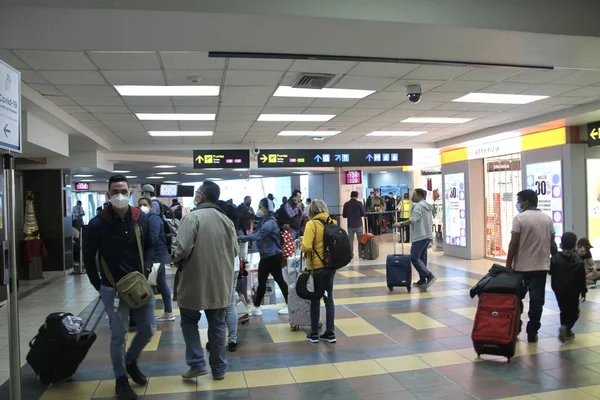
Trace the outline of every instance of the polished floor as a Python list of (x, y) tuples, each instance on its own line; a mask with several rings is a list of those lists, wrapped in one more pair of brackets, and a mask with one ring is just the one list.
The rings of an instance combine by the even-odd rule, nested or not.
[[(539, 344), (528, 344), (520, 338), (517, 355), (508, 365), (503, 358), (485, 356), (479, 360), (472, 349), (470, 335), (476, 303), (468, 294), (469, 289), (491, 265), (490, 261), (463, 261), (432, 253), (430, 266), (439, 279), (427, 292), (415, 290), (409, 294), (402, 287), (389, 292), (385, 284), (384, 255), (391, 252), (391, 245), (382, 238), (380, 260), (357, 263), (338, 272), (335, 289), (337, 344), (312, 344), (306, 341), (304, 332), (291, 332), (286, 317), (277, 315), (278, 306), (268, 306), (262, 317), (253, 317), (249, 324), (240, 326), (239, 351), (228, 354), (229, 368), (224, 381), (213, 381), (210, 376), (184, 382), (179, 376), (186, 368), (184, 361), (184, 344), (178, 322), (158, 323), (158, 331), (142, 355), (139, 366), (150, 378), (147, 387), (136, 387), (141, 399), (226, 399), (230, 400), (263, 399), (345, 399), (381, 400), (430, 399), (600, 399), (600, 289), (591, 291), (581, 309), (581, 317), (575, 329), (577, 336), (574, 342), (563, 346), (556, 338), (558, 327), (558, 309), (553, 295), (548, 287)], [(108, 352), (109, 332), (106, 320), (98, 328), (99, 338), (72, 380), (46, 389), (40, 385), (28, 365), (22, 367), (23, 399), (63, 400), (113, 398), (114, 383)], [(27, 297), (21, 302), (22, 347), (23, 359), (29, 340), (48, 312), (60, 309), (86, 316), (96, 295), (84, 276), (70, 276), (52, 283)], [(7, 378), (7, 347), (0, 350), (0, 378)], [(5, 335), (5, 307), (0, 312), (0, 334)], [(7, 398), (8, 383), (0, 387), (0, 398)], [(204, 319), (199, 328), (204, 342), (206, 334)], [(161, 312), (162, 301), (157, 301), (157, 315)]]

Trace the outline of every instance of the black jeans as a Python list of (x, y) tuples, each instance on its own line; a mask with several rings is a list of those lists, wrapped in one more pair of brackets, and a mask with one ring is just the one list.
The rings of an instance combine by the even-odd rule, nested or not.
[(530, 302), (528, 315), (529, 317), (529, 321), (527, 327), (527, 334), (537, 334), (541, 326), (541, 318), (545, 301), (545, 288), (548, 271), (532, 271), (530, 272), (521, 272), (528, 290)]
[[(334, 330), (335, 308), (333, 297), (333, 286), (336, 269), (324, 267), (313, 271), (315, 281), (319, 280), (319, 284), (323, 286), (326, 293), (323, 298), (325, 303), (326, 313), (326, 331), (333, 332)], [(310, 312), (311, 318), (311, 330), (317, 333), (320, 319), (320, 299), (312, 299)]]
[(258, 269), (258, 287), (254, 303), (255, 307), (259, 307), (264, 297), (266, 290), (266, 285), (269, 274), (271, 274), (278, 285), (287, 303), (288, 299), (288, 286), (283, 276), (282, 269), (282, 254), (280, 253), (270, 257), (261, 258)]
[(565, 325), (568, 329), (569, 333), (579, 317), (579, 294), (560, 294), (562, 295), (556, 294), (557, 303), (558, 303), (560, 311), (560, 321), (561, 325)]

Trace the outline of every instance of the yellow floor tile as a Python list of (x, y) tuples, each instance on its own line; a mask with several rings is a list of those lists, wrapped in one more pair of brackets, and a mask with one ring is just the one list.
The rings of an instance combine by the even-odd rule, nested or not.
[[(159, 309), (155, 310), (155, 316), (157, 317), (161, 316), (164, 312), (164, 310), (162, 309)], [(173, 314), (177, 316), (180, 316), (180, 309), (176, 307), (174, 307), (173, 310)]]
[(298, 367), (293, 367), (289, 368), (292, 375), (297, 383), (302, 383), (323, 381), (339, 379), (343, 378), (335, 367), (331, 364), (322, 364), (320, 365), (313, 365)]
[(591, 347), (600, 346), (600, 332), (596, 332), (594, 333), (589, 333), (577, 334), (572, 343), (583, 347)]
[[(110, 398), (114, 397), (115, 393), (115, 380), (105, 380), (100, 383), (92, 398)], [(146, 386), (141, 386), (137, 385), (130, 381), (131, 386), (136, 393), (141, 396), (145, 394), (146, 390)]]
[(306, 333), (302, 330), (294, 332), (290, 331), (290, 327), (289, 323), (285, 323), (281, 324), (274, 324), (264, 325), (270, 335), (274, 343), (278, 343), (297, 342), (306, 340)]
[(522, 396), (513, 397), (505, 398), (500, 399), (502, 400), (536, 400), (536, 398), (531, 395), (526, 395)]
[(578, 389), (578, 390), (592, 396), (600, 399), (600, 385), (593, 385), (595, 386), (590, 386), (579, 388)]
[(294, 384), (295, 382), (294, 378), (288, 368), (278, 368), (274, 369), (265, 370), (245, 371), (244, 374), (248, 388), (256, 387), (280, 385), (290, 384)]
[(360, 277), (364, 277), (365, 275), (357, 271), (341, 271), (337, 273), (348, 278)]
[(561, 390), (543, 393), (533, 394), (536, 399), (545, 400), (571, 400), (575, 399), (580, 400), (593, 400), (598, 398), (593, 397), (577, 389), (568, 389), (566, 390)]
[(90, 381), (88, 382), (70, 382), (54, 385), (48, 388), (40, 398), (42, 400), (63, 400), (67, 399), (72, 400), (86, 400), (91, 398), (98, 387), (101, 381)]
[[(144, 352), (149, 351), (157, 351), (157, 350), (160, 340), (162, 332), (157, 330), (154, 334), (150, 342), (145, 346), (143, 350)], [(127, 340), (126, 347), (128, 350), (136, 333), (132, 332), (127, 335)]]
[(164, 377), (153, 377), (149, 379), (146, 395), (161, 394), (184, 393), (195, 392), (197, 388), (197, 383), (196, 379), (186, 380), (182, 379), (181, 376), (166, 376)]
[[(374, 271), (381, 274), (386, 275), (387, 273), (386, 269), (376, 269), (372, 270)], [(337, 288), (337, 285), (336, 286)]]
[(384, 368), (374, 360), (364, 360), (362, 361), (356, 361), (337, 363), (333, 364), (340, 374), (345, 378), (350, 378), (368, 376), (382, 374), (387, 374)]
[(341, 284), (337, 284), (335, 285), (335, 289), (351, 289), (370, 288), (383, 287), (387, 287), (386, 282), (368, 282), (366, 283), (359, 283)]
[(351, 337), (358, 336), (363, 336), (368, 335), (379, 334), (382, 332), (376, 328), (363, 319), (358, 317), (356, 318), (352, 318), (336, 319), (335, 326), (340, 330), (347, 336)]
[(531, 355), (534, 354), (545, 353), (546, 351), (539, 347), (534, 343), (529, 343), (522, 341), (518, 341), (516, 347), (516, 351), (515, 356)]
[(393, 314), (392, 316), (396, 318), (406, 324), (418, 330), (446, 327), (446, 325), (437, 321), (436, 320), (418, 312), (413, 313)]
[[(570, 343), (562, 344), (556, 337), (540, 339), (539, 340), (536, 346), (547, 352), (552, 352), (577, 349), (584, 347), (574, 340), (574, 341)], [(577, 335), (576, 340), (580, 338)]]
[(428, 364), (433, 367), (439, 367), (469, 363), (472, 361), (458, 353), (450, 350), (451, 351), (443, 351), (427, 353), (420, 354), (416, 355), (422, 360)]
[(484, 355), (480, 358), (472, 347), (464, 349), (454, 350), (457, 353), (466, 358), (471, 362), (479, 362), (487, 360), (491, 360), (506, 361), (506, 357), (497, 356), (491, 355)]
[(210, 374), (197, 378), (197, 391), (229, 390), (232, 389), (241, 389), (246, 388), (246, 381), (243, 372), (226, 372), (225, 379), (218, 381), (214, 380), (211, 374)]
[(427, 369), (431, 367), (415, 355), (408, 355), (406, 356), (391, 357), (383, 358), (379, 358), (375, 360), (381, 366), (389, 373), (403, 372), (416, 370)]
[(472, 320), (474, 320), (477, 309), (476, 307), (466, 307), (468, 308), (464, 308), (450, 309), (450, 311), (463, 316)]

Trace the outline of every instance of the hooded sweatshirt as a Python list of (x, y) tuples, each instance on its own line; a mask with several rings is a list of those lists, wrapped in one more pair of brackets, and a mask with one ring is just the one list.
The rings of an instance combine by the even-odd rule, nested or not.
[(565, 250), (558, 253), (552, 257), (550, 270), (551, 278), (551, 284), (553, 291), (558, 295), (569, 296), (578, 296), (587, 292), (584, 263), (576, 252), (571, 250)]
[(433, 240), (432, 228), (433, 224), (433, 218), (432, 214), (433, 206), (429, 203), (425, 201), (420, 201), (415, 203), (412, 209), (410, 220), (411, 224), (410, 234), (413, 243), (418, 241), (427, 240)]

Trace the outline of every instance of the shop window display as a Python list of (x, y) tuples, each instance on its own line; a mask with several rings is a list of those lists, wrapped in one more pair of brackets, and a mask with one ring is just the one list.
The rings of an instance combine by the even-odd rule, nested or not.
[(527, 189), (533, 189), (538, 195), (538, 208), (551, 217), (553, 222), (555, 231), (557, 244), (559, 244), (564, 230), (563, 209), (562, 165), (561, 161), (527, 164)]
[(444, 199), (445, 237), (445, 243), (448, 245), (467, 247), (466, 222), (466, 199), (465, 178), (464, 173), (457, 173), (455, 174), (449, 174), (444, 176), (444, 190), (445, 188)]
[(588, 238), (593, 246), (592, 253), (594, 260), (600, 260), (600, 159), (589, 159), (587, 162), (587, 186), (588, 222)]

